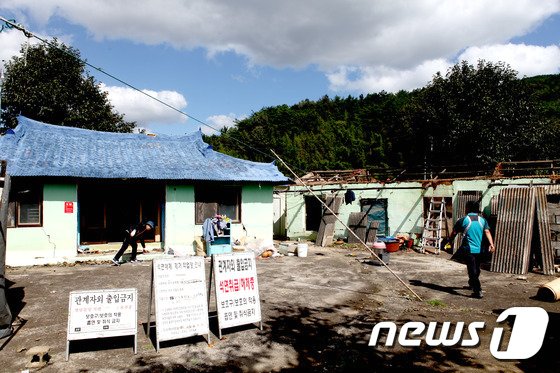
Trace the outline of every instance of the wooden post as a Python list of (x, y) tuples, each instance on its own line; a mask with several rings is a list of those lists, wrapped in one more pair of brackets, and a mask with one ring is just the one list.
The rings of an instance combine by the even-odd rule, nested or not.
[(9, 198), (11, 182), (10, 177), (6, 171), (7, 165), (7, 161), (1, 161), (0, 182), (0, 250), (0, 338), (8, 336), (12, 333), (12, 316), (6, 297), (5, 264), (7, 244), (7, 230), (8, 216)]

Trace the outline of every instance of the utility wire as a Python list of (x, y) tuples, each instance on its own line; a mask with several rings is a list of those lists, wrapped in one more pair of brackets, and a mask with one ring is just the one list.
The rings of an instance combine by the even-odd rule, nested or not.
[[(58, 45), (27, 30), (20, 24), (16, 23), (14, 19), (8, 20), (0, 15), (0, 20), (4, 22), (4, 25), (0, 25), (0, 33), (5, 29), (16, 29), (22, 32), (28, 38), (35, 38), (44, 43), (57, 48), (70, 56), (74, 57), (87, 66), (113, 79), (118, 82), (151, 99), (180, 114), (198, 123), (211, 129), (217, 133), (220, 133), (220, 130), (197, 118), (150, 94), (123, 80), (99, 67), (96, 66), (83, 59), (77, 57), (73, 54), (66, 50), (58, 47)], [(240, 140), (233, 136), (228, 137), (243, 147), (250, 149), (262, 155), (271, 160), (276, 161), (275, 157), (266, 152)], [(406, 170), (410, 174), (412, 170), (392, 169), (364, 168), (380, 172), (403, 171), (396, 177), (394, 177), (393, 181), (404, 174)], [(308, 171), (292, 166), (293, 167), (304, 174)], [(418, 174), (422, 174), (421, 166), (419, 166)]]
[[(78, 59), (87, 66), (97, 71), (138, 92), (176, 112), (189, 118), (196, 122), (213, 130), (220, 134), (220, 130), (193, 116), (144, 91), (106, 71), (99, 67), (95, 66), (83, 59), (78, 58), (71, 53), (63, 49), (59, 48), (58, 49), (71, 56)], [(0, 32), (6, 29), (10, 29), (14, 28), (22, 32), (27, 38), (35, 38), (44, 43), (54, 47), (58, 47), (55, 43), (34, 34), (26, 29), (21, 25), (15, 22), (15, 20), (9, 20), (1, 16), (0, 15), (0, 20), (6, 24), (1, 26)], [(259, 153), (272, 160), (276, 160), (273, 156), (238, 139), (232, 136), (228, 136), (233, 140), (239, 144), (254, 151)]]

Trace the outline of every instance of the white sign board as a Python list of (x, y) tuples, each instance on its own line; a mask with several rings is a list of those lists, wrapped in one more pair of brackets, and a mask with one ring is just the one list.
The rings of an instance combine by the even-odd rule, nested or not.
[(67, 360), (69, 351), (69, 341), (87, 339), (130, 335), (134, 335), (135, 339), (135, 346), (134, 350), (136, 351), (137, 317), (137, 289), (106, 289), (103, 290), (74, 291), (70, 293), (67, 338)]
[(153, 281), (155, 296), (156, 328), (157, 341), (170, 340), (185, 338), (198, 335), (209, 334), (209, 323), (204, 259), (200, 257), (187, 257), (183, 258), (153, 260)]
[(254, 253), (233, 253), (229, 254), (217, 254), (212, 256), (216, 296), (217, 310), (219, 325), (220, 329), (246, 324), (261, 322), (261, 317), (260, 300), (258, 288), (256, 265)]

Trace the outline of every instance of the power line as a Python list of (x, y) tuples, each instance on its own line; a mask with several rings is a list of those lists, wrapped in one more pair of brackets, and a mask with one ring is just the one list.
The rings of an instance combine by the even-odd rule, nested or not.
[[(15, 22), (15, 20), (9, 20), (1, 16), (0, 15), (0, 20), (6, 24), (0, 27), (0, 33), (5, 29), (12, 29), (14, 28), (22, 32), (27, 38), (35, 38), (44, 43), (57, 48), (67, 54), (77, 59), (87, 66), (105, 75), (155, 101), (180, 114), (185, 116), (190, 119), (213, 130), (220, 134), (220, 130), (193, 116), (144, 91), (129, 83), (121, 79), (99, 67), (93, 65), (85, 60), (78, 57), (66, 50), (61, 48), (56, 44), (48, 40), (38, 36), (27, 30), (21, 25)], [(232, 136), (228, 136), (233, 140), (239, 144), (254, 151), (259, 153), (272, 160), (276, 160), (275, 157)]]

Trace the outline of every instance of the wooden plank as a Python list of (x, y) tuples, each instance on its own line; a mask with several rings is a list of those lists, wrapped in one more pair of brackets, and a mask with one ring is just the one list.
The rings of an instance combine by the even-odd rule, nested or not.
[(332, 245), (334, 238), (335, 225), (337, 221), (337, 217), (336, 214), (338, 214), (341, 204), (342, 206), (343, 197), (339, 197), (335, 195), (332, 202), (332, 206), (329, 206), (334, 213), (334, 215), (327, 210), (324, 217), (326, 222), (326, 226), (325, 231), (324, 238), (323, 242), (321, 246), (323, 247)]
[(348, 225), (351, 230), (359, 237), (357, 238), (351, 234), (348, 235), (348, 243), (353, 244), (360, 243), (360, 240), (366, 242), (366, 235), (368, 223), (367, 218), (367, 214), (364, 212), (353, 212), (350, 213)]
[[(329, 213), (328, 210), (324, 209), (323, 215), (321, 218), (321, 220), (316, 240), (316, 245), (319, 246), (324, 247), (326, 229), (327, 224), (328, 224), (326, 216)], [(334, 199), (332, 196), (328, 196), (325, 203), (328, 207), (332, 209), (334, 201)]]
[(380, 223), (377, 221), (373, 221), (375, 222), (370, 222), (368, 232), (367, 231), (366, 243), (372, 243), (376, 241), (377, 237), (377, 233), (379, 226)]
[(323, 247), (332, 245), (332, 244), (334, 240), (334, 236), (335, 224), (333, 223), (329, 223), (327, 224), (326, 224), (323, 241), (321, 246)]
[(326, 224), (324, 222), (322, 218), (319, 228), (315, 244), (317, 246), (323, 246), (323, 242), (325, 235)]
[[(320, 225), (316, 241), (316, 245), (323, 247), (331, 245), (333, 242), (334, 236), (335, 224), (337, 220), (336, 215), (333, 215), (329, 210), (325, 209)], [(343, 198), (339, 197), (335, 194), (327, 197), (326, 204), (334, 213), (334, 214), (338, 214)]]

